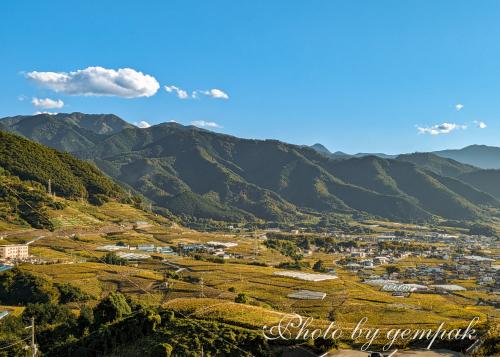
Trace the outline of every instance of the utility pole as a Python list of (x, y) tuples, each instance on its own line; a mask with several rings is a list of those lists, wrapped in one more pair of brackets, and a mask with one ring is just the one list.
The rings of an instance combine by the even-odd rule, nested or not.
[(35, 326), (34, 317), (32, 317), (31, 320), (31, 326), (26, 327), (26, 329), (31, 328), (31, 341), (30, 345), (31, 349), (31, 355), (32, 357), (36, 357), (37, 351), (37, 347), (35, 343)]
[(48, 184), (48, 193), (50, 196), (52, 192), (51, 191), (51, 180), (49, 177)]
[(35, 321), (33, 316), (31, 319), (31, 333), (32, 331), (31, 338), (31, 343), (32, 353), (32, 357), (35, 357), (37, 353), (37, 348), (35, 342)]
[(202, 277), (200, 279), (201, 292), (200, 295), (201, 298), (205, 297), (204, 290), (204, 281)]
[(254, 260), (258, 259), (257, 258), (258, 253), (259, 255), (259, 239), (258, 235), (256, 235), (255, 240), (255, 245), (254, 256)]

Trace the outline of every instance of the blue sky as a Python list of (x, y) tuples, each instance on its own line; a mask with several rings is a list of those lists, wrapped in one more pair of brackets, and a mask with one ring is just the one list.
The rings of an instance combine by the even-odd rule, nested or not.
[[(3, 1), (0, 5), (2, 20), (0, 24), (0, 116), (31, 114), (37, 111), (65, 112), (114, 113), (133, 123), (143, 121), (153, 124), (173, 120), (183, 124), (220, 125), (217, 131), (248, 138), (274, 138), (298, 144), (322, 143), (332, 151), (397, 153), (462, 147), (471, 144), (499, 145), (500, 113), (500, 1), (396, 0), (246, 1), (94, 1)], [(179, 98), (174, 90), (167, 92), (164, 86), (174, 86), (186, 91), (186, 99)], [(218, 92), (207, 92), (214, 88), (227, 95), (227, 100)], [(117, 72), (123, 68), (131, 68), (132, 72)], [(190, 98), (194, 90), (198, 98)], [(103, 67), (99, 71), (88, 67)]]

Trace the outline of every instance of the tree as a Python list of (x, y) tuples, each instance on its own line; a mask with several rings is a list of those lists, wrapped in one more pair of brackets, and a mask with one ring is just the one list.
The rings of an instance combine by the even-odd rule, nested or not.
[(235, 301), (236, 303), (240, 303), (244, 304), (247, 303), (249, 299), (245, 293), (240, 293), (235, 297)]
[(497, 237), (497, 232), (493, 227), (486, 225), (476, 223), (470, 227), (469, 232), (470, 235), (480, 235), (492, 237)]
[(313, 266), (313, 270), (319, 272), (324, 272), (326, 269), (322, 260), (318, 260)]
[(333, 307), (329, 310), (328, 315), (328, 320), (333, 322), (334, 321), (336, 320), (337, 316), (335, 309)]
[(113, 252), (109, 252), (102, 259), (105, 263), (113, 265), (126, 265), (126, 263), (127, 261), (119, 256), (115, 253)]
[(117, 320), (131, 313), (131, 309), (124, 295), (120, 293), (111, 293), (98, 304), (94, 311), (95, 324), (100, 325)]
[(385, 269), (388, 275), (390, 276), (395, 273), (399, 273), (400, 272), (400, 268), (396, 266), (388, 265), (390, 266), (386, 266)]
[(71, 302), (79, 302), (86, 301), (91, 298), (79, 288), (75, 286), (68, 283), (56, 283), (55, 285), (60, 293), (60, 303), (65, 304)]
[(168, 357), (172, 356), (173, 347), (170, 344), (166, 343), (160, 343), (153, 348), (151, 352), (151, 356), (154, 357), (158, 356), (159, 357)]
[(34, 317), (36, 324), (42, 326), (51, 324), (52, 325), (58, 323), (66, 323), (70, 320), (74, 320), (74, 316), (71, 312), (69, 308), (64, 305), (49, 303), (36, 303), (34, 304), (28, 304), (22, 315), (22, 319), (25, 323), (29, 323), (31, 317)]
[(329, 338), (320, 337), (316, 339), (315, 339), (313, 343), (314, 346), (316, 350), (316, 352), (322, 353), (327, 352), (333, 349), (338, 346), (338, 342), (336, 340)]
[(22, 271), (18, 269), (14, 269), (0, 274), (0, 302), (6, 305), (36, 303), (56, 303), (59, 299), (59, 292), (52, 284), (52, 283), (30, 273)]
[(94, 324), (94, 314), (92, 309), (91, 308), (87, 306), (83, 306), (80, 310), (80, 314), (77, 321), (79, 329), (83, 331), (86, 329), (90, 329), (93, 324)]
[(293, 253), (290, 257), (293, 259), (296, 265), (299, 265), (299, 262), (303, 259), (303, 255), (299, 253)]

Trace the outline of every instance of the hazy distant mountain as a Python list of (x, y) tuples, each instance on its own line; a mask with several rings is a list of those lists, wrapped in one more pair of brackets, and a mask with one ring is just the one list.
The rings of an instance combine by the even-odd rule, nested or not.
[(421, 167), (443, 176), (457, 177), (465, 173), (476, 171), (479, 169), (471, 165), (464, 164), (451, 159), (444, 158), (431, 153), (413, 153), (411, 154), (404, 154), (397, 156), (397, 160), (406, 161), (411, 162)]
[(471, 202), (480, 205), (486, 202), (491, 205), (495, 205), (495, 201), (500, 198), (500, 190), (496, 183), (500, 182), (500, 170), (483, 170), (471, 165), (460, 163), (454, 160), (440, 157), (431, 153), (415, 153), (411, 154), (398, 155), (397, 160), (411, 162), (424, 169), (435, 174), (434, 178)]
[(357, 157), (359, 157), (374, 156), (386, 159), (392, 159), (397, 157), (397, 155), (386, 154), (382, 153), (358, 153), (352, 156)]
[[(54, 147), (65, 147), (79, 157), (94, 161), (104, 172), (152, 200), (158, 208), (163, 207), (177, 214), (225, 220), (261, 219), (279, 221), (289, 221), (323, 213), (364, 213), (396, 220), (414, 220), (427, 219), (435, 215), (451, 219), (475, 219), (484, 212), (482, 206), (500, 207), (499, 201), (461, 181), (438, 174), (411, 162), (381, 158), (373, 155), (334, 161), (324, 153), (317, 152), (320, 147), (311, 148), (288, 144), (274, 140), (247, 140), (173, 123), (166, 123), (142, 129), (124, 123), (119, 130), (121, 119), (114, 116), (100, 116), (101, 127), (113, 127), (108, 120), (119, 125), (111, 132), (101, 132), (93, 126), (83, 126), (82, 122), (88, 123), (86, 115), (80, 113), (76, 122), (70, 122), (68, 115), (24, 117), (12, 123), (9, 119), (0, 121), (10, 125), (9, 130), (22, 128), (23, 135), (29, 136), (38, 141), (47, 141)], [(77, 134), (80, 140), (77, 145), (70, 145)]]
[(315, 143), (317, 144), (314, 144), (310, 147), (312, 148), (318, 152), (321, 153), (329, 155), (332, 154), (325, 146), (319, 143)]
[(500, 147), (495, 147), (483, 145), (472, 145), (461, 149), (436, 151), (433, 153), (439, 156), (453, 159), (459, 162), (468, 164), (485, 169), (500, 169)]
[(384, 158), (394, 158), (398, 155), (393, 155), (381, 153), (358, 153), (353, 155), (342, 152), (343, 151), (330, 152), (326, 147), (319, 143), (317, 143), (311, 146), (309, 146), (318, 152), (328, 157), (330, 157), (336, 159), (344, 159), (356, 157), (374, 156)]
[(333, 153), (328, 150), (325, 146), (319, 143), (316, 143), (310, 147), (319, 153), (325, 156), (335, 159), (343, 159), (348, 158), (353, 156), (340, 151), (337, 151)]
[(479, 170), (460, 175), (459, 179), (497, 198), (500, 199), (500, 170)]

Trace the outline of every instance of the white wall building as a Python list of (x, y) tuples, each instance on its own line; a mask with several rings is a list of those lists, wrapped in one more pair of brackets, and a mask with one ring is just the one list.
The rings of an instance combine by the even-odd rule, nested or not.
[(28, 250), (28, 245), (1, 245), (0, 248), (0, 259), (23, 259), (28, 258), (29, 255)]

